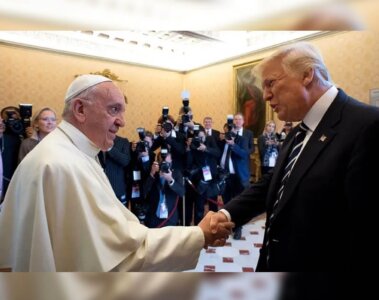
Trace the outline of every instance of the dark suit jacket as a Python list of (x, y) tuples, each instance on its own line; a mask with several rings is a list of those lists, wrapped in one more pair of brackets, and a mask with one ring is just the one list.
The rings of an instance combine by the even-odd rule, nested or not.
[[(267, 206), (267, 217), (264, 243), (257, 267), (258, 271), (337, 271), (365, 268), (372, 263), (377, 254), (372, 254), (374, 250), (372, 240), (377, 233), (374, 215), (378, 194), (379, 144), (379, 110), (357, 101), (348, 96), (341, 89), (336, 98), (327, 111), (303, 150), (288, 180), (281, 200), (274, 215), (273, 206), (280, 183), (284, 164), (298, 127), (293, 130), (285, 141), (273, 172), (264, 177), (262, 181), (244, 192), (225, 206), (237, 224), (244, 224), (259, 212), (265, 199)], [(270, 218), (272, 218), (269, 233), (267, 230)], [(264, 245), (269, 239), (269, 247)]]
[(212, 129), (211, 136), (216, 142), (216, 144), (219, 140), (220, 136), (220, 132), (218, 130)]
[(249, 184), (250, 176), (250, 154), (254, 151), (253, 136), (252, 131), (243, 128), (243, 133), (242, 137), (238, 135), (235, 139), (235, 143), (232, 147), (231, 157), (234, 169), (242, 185), (246, 188)]
[(0, 145), (4, 145), (4, 150), (3, 148), (1, 152), (3, 163), (3, 178), (0, 180), (3, 180), (3, 195), (0, 195), (0, 204), (3, 196), (4, 197), (11, 179), (17, 167), (18, 163), (18, 156), (21, 140), (19, 136), (15, 134), (5, 132), (0, 139)]
[(115, 137), (113, 148), (109, 151), (105, 152), (105, 158), (100, 158), (100, 156), (104, 155), (101, 151), (99, 154), (99, 157), (105, 172), (108, 178), (117, 197), (119, 198), (123, 195), (126, 195), (126, 168), (129, 164), (131, 159), (130, 150), (130, 144), (128, 139), (118, 136)]
[(154, 151), (161, 147), (163, 148), (167, 148), (169, 147), (170, 152), (172, 155), (173, 165), (173, 169), (177, 169), (181, 171), (183, 171), (184, 167), (185, 145), (185, 138), (183, 134), (179, 132), (174, 132), (176, 133), (176, 137), (175, 138), (171, 136), (164, 139), (163, 137), (159, 136), (153, 141), (152, 150)]
[(165, 194), (167, 207), (169, 216), (171, 216), (167, 221), (164, 226), (176, 226), (178, 221), (178, 216), (177, 205), (178, 197), (183, 197), (185, 191), (183, 183), (183, 178), (181, 172), (178, 170), (173, 170), (172, 173), (173, 178), (175, 181), (171, 187), (166, 181), (162, 187), (159, 175), (157, 175), (153, 178), (149, 175), (144, 184), (144, 196), (146, 197), (149, 204), (149, 209), (146, 221), (146, 225), (151, 228), (154, 228), (161, 224), (166, 219), (161, 219), (156, 216), (156, 211), (159, 203), (160, 197), (160, 190), (163, 189), (163, 193)]
[(187, 166), (187, 170), (197, 170), (195, 177), (190, 179), (196, 181), (204, 180), (203, 176), (202, 167), (209, 166), (211, 174), (213, 179), (215, 179), (217, 174), (217, 163), (219, 159), (220, 155), (220, 151), (214, 139), (210, 136), (206, 136), (205, 143), (204, 143), (207, 148), (207, 150), (203, 152), (196, 149), (191, 144), (191, 150), (187, 152), (186, 160)]

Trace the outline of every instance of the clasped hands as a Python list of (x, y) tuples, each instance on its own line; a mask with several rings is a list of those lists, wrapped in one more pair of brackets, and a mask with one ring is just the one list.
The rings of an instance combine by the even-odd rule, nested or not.
[(234, 222), (229, 222), (225, 214), (221, 212), (216, 213), (211, 211), (206, 214), (206, 215), (201, 221), (198, 225), (203, 231), (205, 240), (204, 248), (207, 249), (208, 246), (212, 246), (216, 247), (225, 245), (226, 241), (231, 233), (234, 226)]

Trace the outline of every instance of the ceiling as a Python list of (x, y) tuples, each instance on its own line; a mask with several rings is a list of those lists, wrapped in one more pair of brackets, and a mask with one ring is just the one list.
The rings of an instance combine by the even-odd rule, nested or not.
[(365, 11), (373, 13), (378, 10), (366, 3), (377, 3), (376, 0), (295, 0), (288, 1), (262, 0), (133, 0), (0, 0), (0, 42), (20, 45), (135, 64), (181, 72), (186, 72), (206, 66), (246, 55), (292, 41), (317, 36), (335, 30), (350, 30), (363, 28), (361, 20), (357, 14), (359, 5), (365, 4)]
[(315, 36), (327, 33), (318, 31), (153, 31), (94, 31), (0, 31), (0, 41), (15, 44), (62, 52), (106, 59), (114, 61), (129, 63), (182, 72), (186, 72), (216, 63), (228, 60), (291, 41)]

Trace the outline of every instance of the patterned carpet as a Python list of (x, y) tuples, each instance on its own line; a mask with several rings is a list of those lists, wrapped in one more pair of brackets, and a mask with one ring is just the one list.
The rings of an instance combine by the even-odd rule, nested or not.
[(254, 272), (259, 256), (259, 251), (262, 246), (265, 220), (265, 215), (262, 215), (242, 227), (242, 236), (240, 240), (234, 240), (231, 235), (224, 247), (209, 247), (207, 250), (203, 249), (200, 256), (199, 261), (195, 269), (188, 271), (191, 272)]

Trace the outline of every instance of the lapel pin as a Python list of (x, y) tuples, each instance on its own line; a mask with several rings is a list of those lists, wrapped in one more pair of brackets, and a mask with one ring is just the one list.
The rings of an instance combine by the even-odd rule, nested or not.
[(319, 140), (322, 142), (325, 142), (327, 139), (327, 137), (323, 134), (320, 138)]

